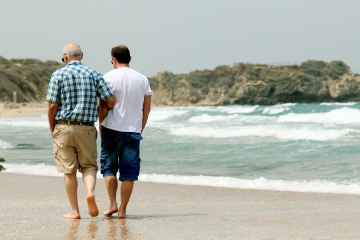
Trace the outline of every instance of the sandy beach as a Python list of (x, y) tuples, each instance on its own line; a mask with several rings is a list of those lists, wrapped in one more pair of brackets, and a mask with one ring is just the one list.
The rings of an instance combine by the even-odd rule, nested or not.
[(13, 116), (20, 117), (35, 117), (41, 115), (47, 114), (47, 103), (45, 102), (40, 103), (36, 102), (32, 102), (34, 103), (20, 103), (16, 104), (12, 103), (0, 103), (0, 118), (3, 117), (15, 117)]
[[(0, 233), (1, 239), (356, 239), (360, 238), (359, 222), (360, 210), (359, 206), (360, 196), (353, 195), (301, 193), (272, 191), (262, 191), (235, 189), (137, 182), (128, 209), (128, 219), (106, 218), (100, 215), (92, 219), (87, 213), (84, 185), (79, 178), (79, 201), (82, 220), (68, 220), (60, 217), (69, 210), (69, 206), (61, 177), (52, 177), (24, 175), (1, 172), (0, 177), (1, 184), (0, 205)], [(107, 209), (108, 202), (103, 179), (98, 179), (96, 191), (96, 198), (100, 211)]]
[[(0, 171), (1, 188), (0, 193), (0, 239), (166, 239), (277, 239), (360, 239), (359, 221), (360, 217), (360, 195), (351, 195), (252, 190), (153, 183), (143, 182), (136, 182), (132, 198), (128, 207), (128, 219), (119, 219), (115, 217), (107, 218), (100, 215), (94, 218), (90, 217), (87, 212), (84, 184), (79, 177), (79, 199), (81, 219), (77, 220), (62, 219), (62, 215), (69, 211), (69, 205), (65, 191), (62, 177), (34, 176), (9, 173)], [(24, 117), (37, 116), (47, 113), (46, 105), (40, 104), (21, 106), (0, 106), (0, 117)], [(96, 199), (100, 212), (108, 208), (108, 199), (103, 179), (98, 179), (96, 190)]]

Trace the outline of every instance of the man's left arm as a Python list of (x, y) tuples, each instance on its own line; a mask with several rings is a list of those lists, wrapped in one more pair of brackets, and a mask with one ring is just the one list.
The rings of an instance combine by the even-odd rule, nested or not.
[(143, 110), (142, 126), (141, 135), (146, 125), (151, 108), (151, 95), (145, 95), (144, 97)]

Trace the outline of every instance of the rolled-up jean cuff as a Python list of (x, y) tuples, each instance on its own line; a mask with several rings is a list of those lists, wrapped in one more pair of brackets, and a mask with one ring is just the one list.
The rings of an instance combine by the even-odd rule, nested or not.
[(107, 177), (111, 176), (115, 176), (116, 178), (116, 173), (106, 172), (107, 173), (102, 173), (104, 178)]

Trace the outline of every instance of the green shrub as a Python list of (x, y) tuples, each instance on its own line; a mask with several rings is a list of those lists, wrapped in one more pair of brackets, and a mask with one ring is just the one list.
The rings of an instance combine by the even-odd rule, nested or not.
[(300, 81), (301, 82), (310, 82), (312, 81), (312, 77), (311, 76), (300, 73), (301, 74), (299, 74), (294, 78)]
[[(6, 168), (1, 165), (0, 166), (0, 171), (6, 170)], [(0, 157), (0, 162), (5, 162), (5, 159)]]
[(251, 80), (255, 80), (259, 79), (260, 74), (260, 70), (255, 68), (254, 68), (252, 64), (244, 64), (244, 68), (243, 73), (245, 73), (248, 77)]
[(332, 61), (326, 66), (325, 71), (326, 75), (333, 79), (337, 79), (349, 71), (350, 68), (343, 62), (341, 61)]
[(306, 74), (317, 77), (322, 77), (323, 75), (323, 70), (326, 65), (326, 63), (322, 61), (312, 60), (308, 60), (310, 61), (303, 62), (300, 66), (300, 71)]
[(236, 88), (234, 88), (230, 89), (226, 94), (226, 97), (230, 98), (234, 98), (236, 96), (237, 90)]
[(159, 82), (157, 78), (153, 77), (149, 77), (148, 79), (152, 90), (157, 90), (159, 87)]
[(222, 66), (218, 66), (213, 70), (216, 71), (220, 71), (229, 69), (229, 66), (225, 65), (220, 65)]
[(192, 87), (190, 87), (189, 95), (190, 95), (189, 99), (192, 104), (194, 104), (198, 102), (202, 99), (201, 96), (197, 90), (198, 89), (196, 89)]

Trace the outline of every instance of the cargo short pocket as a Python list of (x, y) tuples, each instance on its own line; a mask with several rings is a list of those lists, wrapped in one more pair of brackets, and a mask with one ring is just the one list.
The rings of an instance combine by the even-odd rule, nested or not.
[(92, 160), (96, 162), (97, 158), (97, 152), (92, 152)]
[(58, 153), (58, 149), (53, 149), (53, 153), (55, 158), (57, 158)]

